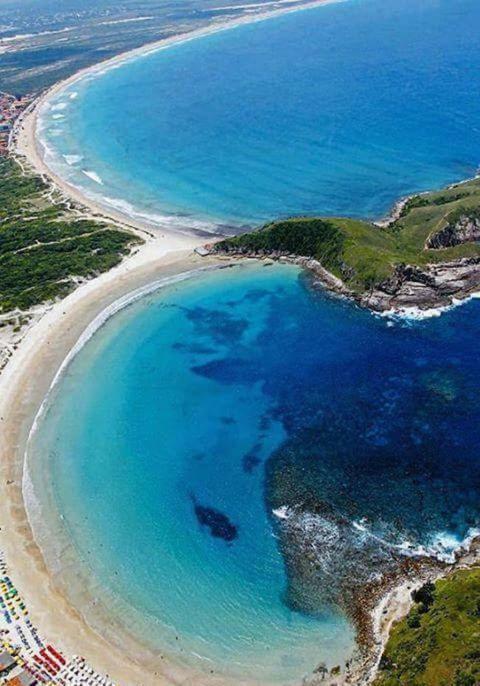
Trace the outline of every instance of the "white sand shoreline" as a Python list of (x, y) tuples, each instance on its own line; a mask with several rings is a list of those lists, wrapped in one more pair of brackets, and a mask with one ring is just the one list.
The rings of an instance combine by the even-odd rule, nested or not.
[[(0, 377), (0, 424), (2, 435), (0, 446), (0, 472), (6, 497), (0, 499), (0, 549), (4, 551), (14, 580), (30, 611), (33, 622), (44, 636), (67, 655), (81, 654), (97, 669), (123, 684), (169, 684), (183, 682), (188, 678), (192, 684), (202, 685), (226, 683), (217, 677), (209, 679), (200, 674), (195, 676), (178, 666), (164, 662), (160, 665), (133, 640), (124, 645), (122, 635), (117, 641), (105, 640), (105, 635), (116, 636), (114, 623), (100, 635), (86, 624), (77, 609), (72, 607), (61, 591), (59, 582), (46, 567), (41, 550), (37, 545), (29, 522), (23, 490), (25, 475), (24, 454), (34, 419), (38, 413), (67, 356), (72, 355), (95, 319), (97, 327), (109, 316), (134, 299), (161, 286), (163, 281), (182, 279), (199, 269), (212, 268), (221, 261), (206, 261), (186, 251), (180, 253), (169, 253), (160, 258), (147, 259), (141, 254), (130, 258), (137, 264), (126, 267), (125, 263), (97, 279), (82, 286), (47, 312), (23, 340)], [(132, 658), (132, 653), (138, 655), (138, 664)]]
[[(152, 221), (140, 209), (134, 217), (88, 196), (75, 186), (63, 179), (46, 164), (38, 132), (38, 127), (41, 111), (48, 101), (65, 88), (86, 77), (100, 75), (127, 62), (167, 48), (241, 26), (271, 19), (282, 15), (316, 8), (329, 4), (341, 2), (345, 0), (312, 0), (303, 4), (272, 9), (213, 24), (185, 33), (172, 36), (131, 50), (80, 70), (71, 76), (55, 84), (44, 92), (23, 114), (17, 121), (10, 139), (10, 151), (20, 161), (24, 160), (32, 170), (49, 179), (64, 196), (85, 208), (97, 218), (109, 219), (130, 229), (168, 236), (171, 240), (173, 236), (179, 237), (183, 234), (202, 236), (205, 242), (209, 236), (215, 237), (215, 226), (202, 221), (196, 221), (194, 217), (186, 218), (184, 223), (176, 221), (174, 227), (172, 223), (174, 218), (166, 215), (164, 221)], [(189, 228), (189, 223), (197, 225), (197, 230)], [(221, 230), (219, 223), (217, 229)]]
[[(55, 590), (63, 596), (68, 604), (77, 609), (90, 632), (105, 639), (122, 653), (122, 659), (131, 664), (137, 660), (143, 670), (142, 683), (149, 683), (148, 678), (154, 675), (157, 683), (177, 683), (186, 681), (203, 686), (264, 686), (250, 679), (232, 680), (216, 672), (213, 676), (171, 657), (166, 649), (160, 660), (155, 649), (149, 647), (147, 636), (140, 640), (138, 629), (134, 630), (133, 625), (127, 626), (119, 617), (119, 608), (124, 606), (122, 616), (129, 616), (129, 622), (137, 623), (134, 618), (138, 613), (135, 607), (129, 606), (113, 596), (105, 589), (101, 588), (89, 577), (88, 569), (83, 567), (74, 548), (56, 515), (52, 518), (41, 505), (30, 474), (29, 444), (33, 437), (49, 400), (50, 394), (69, 364), (98, 330), (120, 311), (146, 296), (163, 288), (197, 277), (203, 273), (228, 267), (232, 264), (231, 260), (207, 260), (207, 265), (197, 257), (190, 256), (172, 264), (174, 273), (146, 283), (118, 298), (101, 310), (89, 324), (69, 351), (54, 376), (37, 412), (26, 441), (22, 483), (22, 491), (26, 514), (36, 543), (49, 570), (55, 570), (54, 579)], [(48, 556), (42, 542), (46, 538), (56, 541)], [(61, 559), (61, 571), (56, 569), (57, 559)]]

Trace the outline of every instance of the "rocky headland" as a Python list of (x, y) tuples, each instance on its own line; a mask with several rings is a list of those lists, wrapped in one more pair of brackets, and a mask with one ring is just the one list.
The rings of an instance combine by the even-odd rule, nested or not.
[(360, 305), (377, 312), (426, 311), (448, 307), (480, 291), (480, 180), (476, 178), (441, 191), (413, 196), (397, 204), (390, 220), (376, 224), (347, 218), (294, 218), (271, 223), (256, 231), (220, 241), (209, 248), (209, 252), (238, 257), (286, 261), (301, 265), (310, 270), (315, 280), (331, 291), (353, 299)]

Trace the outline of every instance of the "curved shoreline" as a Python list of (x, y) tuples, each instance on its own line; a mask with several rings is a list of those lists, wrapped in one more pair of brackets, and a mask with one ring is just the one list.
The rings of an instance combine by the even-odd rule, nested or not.
[[(29, 438), (35, 428), (35, 419), (41, 415), (50, 391), (66, 367), (87, 341), (111, 316), (137, 299), (167, 284), (193, 277), (196, 273), (218, 268), (237, 262), (220, 258), (211, 260), (183, 253), (147, 262), (146, 268), (135, 268), (121, 275), (108, 272), (101, 284), (88, 283), (57, 304), (34, 328), (25, 338), (0, 379), (0, 421), (6, 440), (0, 447), (0, 473), (5, 481), (15, 481), (8, 488), (8, 496), (0, 505), (0, 549), (5, 549), (13, 570), (13, 575), (41, 632), (68, 654), (81, 654), (99, 670), (110, 675), (123, 684), (162, 685), (184, 683), (185, 669), (174, 662), (152, 662), (152, 652), (125, 631), (119, 631), (117, 622), (110, 623), (102, 633), (71, 605), (46, 564), (31, 528), (25, 489), (28, 471), (23, 460)], [(335, 684), (370, 684), (391, 626), (407, 612), (411, 604), (410, 592), (412, 587), (426, 580), (420, 577), (413, 582), (401, 582), (374, 599), (372, 646), (366, 658), (360, 656), (352, 662), (352, 670), (335, 680)], [(193, 686), (252, 686), (252, 682), (199, 674), (188, 682)], [(136, 654), (138, 663), (132, 661), (131, 654)], [(452, 565), (447, 565), (444, 573), (449, 573)]]
[[(84, 329), (80, 339), (105, 311), (98, 309), (108, 296), (104, 290), (99, 278), (82, 287), (54, 308), (58, 319), (43, 326), (43, 319), (27, 335), (0, 378), (0, 410), (2, 431), (11, 437), (0, 449), (1, 464), (0, 473), (15, 475), (14, 484), (8, 487), (8, 496), (0, 506), (1, 526), (0, 534), (1, 548), (6, 548), (10, 560), (15, 559), (21, 541), (23, 565), (13, 565), (15, 579), (20, 579), (19, 586), (33, 611), (37, 625), (45, 628), (44, 632), (71, 653), (80, 650), (98, 668), (127, 683), (156, 684), (178, 683), (178, 674), (173, 672), (164, 678), (130, 662), (120, 650), (99, 636), (58, 592), (44, 563), (42, 554), (31, 535), (28, 511), (24, 510), (24, 493), (17, 481), (25, 478), (24, 466), (16, 462), (22, 444), (26, 445), (34, 426), (27, 430), (35, 406), (35, 418), (39, 416), (51, 388), (76, 351), (79, 340), (69, 349), (49, 385), (39, 409), (37, 395), (43, 391), (37, 388), (38, 358), (42, 359), (41, 350), (35, 350), (38, 338), (42, 349), (53, 344), (59, 347), (71, 340), (72, 329), (81, 326), (82, 319), (75, 310), (77, 295), (89, 299), (89, 316), (97, 310), (97, 316)], [(183, 42), (252, 22), (261, 21), (284, 13), (314, 8), (334, 0), (319, 0), (299, 7), (288, 8), (242, 19), (153, 43), (87, 68), (51, 87), (17, 123), (11, 143), (14, 154), (24, 157), (34, 170), (46, 177), (67, 197), (98, 218), (110, 219), (128, 229), (149, 234), (153, 231), (157, 242), (156, 249), (167, 252), (201, 245), (205, 240), (205, 234), (184, 236), (167, 224), (153, 226), (93, 202), (52, 172), (41, 158), (35, 134), (40, 106), (50, 97), (88, 73), (114, 67), (125, 61)], [(135, 270), (129, 257), (118, 267), (107, 274), (112, 292), (121, 291), (127, 286), (126, 302), (135, 292), (135, 282), (144, 278), (140, 272), (127, 274), (130, 269)], [(144, 263), (150, 267), (148, 282), (142, 287), (147, 293), (155, 289), (159, 279), (151, 282), (157, 268), (185, 270), (190, 264), (190, 258), (185, 262), (152, 254)], [(393, 611), (402, 616), (410, 606), (407, 598), (399, 592)], [(60, 357), (47, 352), (47, 369), (42, 369), (42, 374), (51, 374)], [(42, 576), (37, 588), (29, 580), (28, 565), (32, 565), (34, 575)], [(15, 531), (11, 541), (5, 544), (5, 523)], [(392, 623), (379, 615), (377, 619), (390, 627)], [(44, 596), (34, 593), (43, 587), (47, 591)], [(105, 307), (114, 307), (118, 299)], [(36, 379), (33, 389), (30, 378)], [(51, 339), (60, 335), (61, 341)], [(52, 605), (45, 611), (45, 604)], [(44, 387), (43, 378), (39, 386)], [(67, 317), (70, 324), (61, 317)], [(64, 340), (62, 330), (67, 334)], [(19, 418), (18, 426), (13, 426)]]
[[(129, 659), (117, 642), (108, 640), (88, 625), (83, 617), (59, 590), (33, 534), (24, 498), (25, 451), (34, 420), (39, 413), (51, 387), (79, 340), (96, 317), (121, 299), (129, 300), (133, 291), (150, 291), (159, 280), (159, 269), (164, 279), (184, 273), (194, 267), (205, 269), (205, 260), (191, 255), (191, 250), (205, 242), (205, 235), (172, 231), (169, 225), (154, 227), (96, 204), (54, 174), (42, 160), (36, 137), (38, 112), (43, 103), (55, 93), (89, 73), (115, 67), (123, 62), (186, 40), (191, 40), (245, 23), (257, 22), (286, 13), (309, 9), (340, 0), (315, 0), (304, 5), (271, 11), (156, 42), (89, 67), (54, 85), (38, 98), (18, 119), (10, 138), (10, 151), (17, 161), (42, 177), (84, 216), (113, 222), (119, 227), (142, 234), (147, 242), (134, 255), (128, 257), (117, 267), (78, 288), (64, 300), (56, 303), (26, 334), (0, 376), (0, 425), (3, 439), (0, 443), (0, 470), (6, 493), (0, 504), (0, 549), (5, 552), (12, 576), (40, 632), (67, 654), (83, 656), (97, 669), (123, 684), (164, 685), (185, 682), (184, 669), (162, 662), (162, 675), (157, 664), (148, 669), (143, 660), (147, 655), (137, 652), (138, 662)], [(199, 675), (188, 683), (201, 686), (226, 684), (227, 679)], [(217, 264), (225, 260), (211, 260)]]
[(9, 143), (9, 149), (15, 158), (25, 160), (32, 170), (48, 180), (66, 197), (97, 218), (112, 220), (130, 229), (142, 232), (153, 233), (157, 236), (169, 239), (192, 235), (211, 239), (220, 234), (221, 224), (212, 224), (219, 229), (219, 233), (206, 229), (207, 223), (199, 222), (196, 229), (188, 225), (195, 221), (195, 217), (185, 218), (185, 222), (173, 222), (174, 217), (166, 215), (163, 222), (150, 222), (141, 210), (133, 217), (107, 204), (103, 204), (85, 194), (82, 190), (66, 181), (48, 166), (44, 159), (38, 134), (38, 124), (42, 108), (46, 105), (50, 98), (83, 78), (117, 68), (125, 63), (174, 46), (210, 35), (236, 28), (243, 25), (261, 22), (290, 13), (313, 9), (326, 5), (342, 2), (345, 0), (310, 0), (303, 4), (290, 7), (282, 7), (251, 15), (247, 15), (156, 41), (123, 53), (80, 70), (71, 76), (55, 84), (39, 96), (16, 121)]
[[(95, 329), (103, 323), (106, 314), (111, 315), (135, 299), (169, 282), (187, 278), (197, 271), (217, 268), (223, 264), (221, 260), (212, 260), (208, 266), (200, 258), (182, 252), (148, 260), (126, 270), (117, 268), (98, 279), (99, 283), (89, 282), (55, 305), (26, 336), (0, 377), (0, 423), (3, 439), (0, 446), (0, 471), (7, 494), (0, 502), (0, 549), (5, 552), (15, 582), (22, 595), (41, 634), (69, 655), (81, 654), (98, 669), (124, 684), (173, 684), (186, 679), (183, 668), (162, 661), (163, 675), (159, 674), (159, 664), (152, 664), (146, 651), (142, 652), (137, 640), (132, 646), (138, 657), (137, 663), (120, 648), (118, 641), (113, 643), (87, 624), (78, 610), (71, 605), (58, 587), (55, 576), (46, 564), (31, 527), (23, 488), (28, 477), (24, 461), (25, 451), (35, 417), (39, 414), (51, 387), (63, 367), (76, 352), (86, 333), (93, 333), (92, 324), (96, 323)], [(206, 681), (201, 674), (191, 683), (200, 685), (225, 683), (217, 678)], [(115, 636), (116, 626), (111, 625), (108, 633)]]
[[(156, 650), (143, 640), (110, 610), (110, 603), (124, 607), (126, 615), (134, 624), (138, 610), (91, 581), (87, 568), (80, 567), (77, 552), (68, 540), (68, 531), (64, 530), (60, 521), (56, 522), (50, 521), (44, 527), (43, 508), (37, 495), (31, 474), (29, 447), (48, 404), (52, 392), (70, 364), (92, 337), (114, 316), (137, 301), (164, 288), (192, 279), (203, 273), (240, 265), (238, 261), (226, 260), (217, 260), (206, 266), (196, 258), (185, 257), (179, 262), (173, 273), (151, 281), (120, 296), (97, 313), (68, 351), (52, 379), (44, 397), (35, 415), (25, 442), (22, 483), (22, 492), (26, 515), (33, 538), (53, 582), (56, 593), (61, 595), (67, 604), (76, 610), (82, 624), (97, 637), (102, 637), (122, 654), (122, 660), (136, 663), (142, 670), (142, 685), (147, 678), (155, 677), (155, 683), (167, 684), (188, 682), (195, 686), (264, 686), (260, 682), (250, 679), (238, 679), (218, 672), (212, 676), (169, 655), (166, 649), (160, 660)], [(54, 541), (54, 551), (46, 554), (41, 542), (43, 535)], [(56, 570), (52, 557), (56, 560), (61, 557), (62, 562), (61, 571)], [(70, 579), (73, 566), (75, 579)], [(101, 595), (95, 596), (96, 591), (101, 591)]]
[[(205, 258), (187, 257), (175, 264), (175, 273), (149, 282), (121, 296), (99, 311), (82, 332), (57, 369), (31, 424), (26, 441), (22, 488), (26, 514), (34, 539), (48, 570), (52, 570), (55, 590), (65, 598), (66, 603), (77, 610), (81, 623), (86, 625), (89, 631), (97, 636), (101, 636), (122, 653), (122, 659), (126, 661), (136, 657), (141, 661), (143, 673), (155, 678), (154, 684), (187, 684), (194, 686), (279, 686), (277, 681), (260, 681), (249, 676), (241, 677), (222, 672), (217, 664), (208, 664), (208, 672), (169, 654), (167, 647), (159, 662), (157, 649), (140, 640), (137, 630), (130, 630), (119, 616), (118, 609), (125, 609), (124, 617), (128, 616), (134, 627), (137, 609), (98, 584), (88, 577), (88, 566), (80, 567), (80, 559), (76, 550), (68, 541), (68, 532), (59, 521), (55, 522), (44, 517), (35, 524), (33, 520), (41, 515), (43, 509), (36, 497), (36, 488), (30, 475), (31, 463), (35, 456), (29, 453), (29, 446), (48, 406), (52, 393), (74, 359), (102, 327), (120, 312), (139, 300), (166, 287), (198, 278), (202, 274), (219, 270), (250, 268), (252, 260), (247, 261), (227, 258), (217, 258), (205, 266)], [(73, 573), (78, 577), (74, 581), (76, 590), (81, 583), (82, 590), (80, 598), (85, 603), (77, 602), (78, 594), (68, 584)], [(44, 534), (55, 542), (47, 554), (41, 543)], [(54, 569), (53, 561), (61, 554), (61, 573)], [(210, 663), (211, 659), (192, 652), (191, 656)], [(300, 679), (284, 683), (300, 685)], [(149, 683), (142, 674), (142, 686)], [(112, 611), (109, 606), (111, 601), (117, 607)], [(91, 600), (95, 597), (93, 612)], [(48, 521), (48, 526), (43, 526), (44, 521)], [(165, 571), (168, 578), (168, 567)]]

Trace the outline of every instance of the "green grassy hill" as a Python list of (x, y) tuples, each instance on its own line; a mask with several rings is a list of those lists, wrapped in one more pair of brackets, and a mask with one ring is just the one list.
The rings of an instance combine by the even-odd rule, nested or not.
[(423, 602), (416, 602), (409, 615), (393, 628), (381, 661), (379, 673), (373, 686), (478, 686), (480, 682), (480, 567), (460, 571), (436, 583), (432, 594), (427, 592)]
[(324, 267), (343, 280), (348, 287), (357, 292), (362, 292), (380, 283), (392, 274), (396, 264), (408, 264), (421, 266), (431, 263), (450, 261), (462, 257), (480, 256), (480, 243), (468, 242), (441, 249), (427, 249), (425, 245), (428, 238), (450, 226), (453, 230), (460, 218), (480, 219), (480, 178), (445, 190), (415, 196), (405, 204), (400, 217), (386, 228), (382, 228), (369, 222), (343, 218), (294, 218), (272, 223), (259, 230), (224, 240), (215, 246), (215, 250), (231, 252), (250, 252), (262, 254), (281, 252), (319, 259)]

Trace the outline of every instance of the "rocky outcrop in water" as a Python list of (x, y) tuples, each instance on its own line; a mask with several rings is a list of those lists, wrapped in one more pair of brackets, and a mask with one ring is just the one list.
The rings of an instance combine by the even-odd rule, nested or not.
[(470, 242), (480, 241), (480, 218), (473, 215), (462, 215), (456, 222), (450, 223), (446, 226), (430, 235), (427, 240), (425, 246), (428, 249), (442, 249)]

